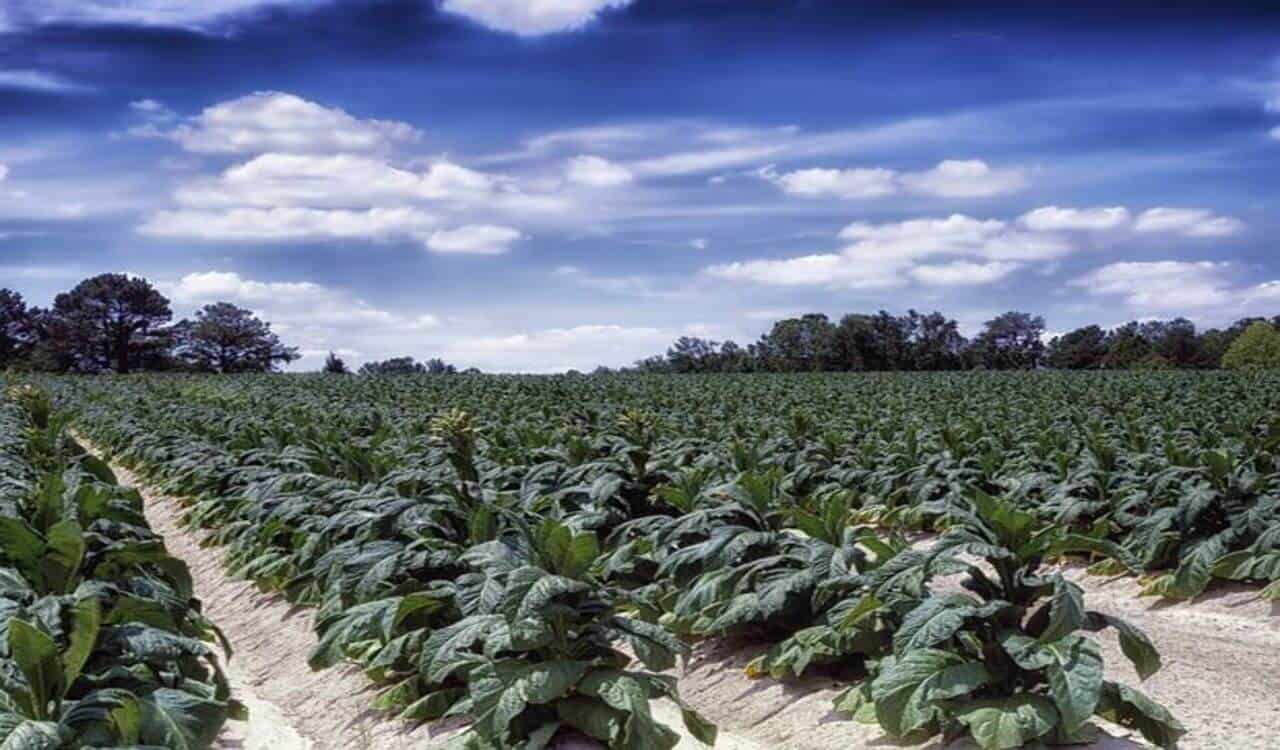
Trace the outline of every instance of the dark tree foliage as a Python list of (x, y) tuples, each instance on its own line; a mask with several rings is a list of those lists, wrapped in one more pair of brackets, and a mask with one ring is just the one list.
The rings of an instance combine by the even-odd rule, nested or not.
[(1101, 367), (1108, 354), (1107, 334), (1100, 326), (1090, 325), (1053, 338), (1047, 347), (1045, 360), (1048, 366), (1055, 369), (1097, 369)]
[(351, 374), (345, 363), (336, 353), (330, 350), (321, 371), (327, 374), (342, 374), (340, 375)]
[(6, 368), (29, 356), (37, 340), (36, 324), (32, 311), (28, 309), (21, 295), (8, 289), (0, 289), (0, 368)]
[(1011, 311), (1000, 315), (986, 323), (984, 329), (971, 343), (970, 354), (975, 360), (975, 364), (987, 369), (1005, 370), (1020, 369), (1033, 369), (1039, 364), (1044, 351), (1042, 337), (1044, 333), (1044, 319), (1024, 312)]
[(275, 370), (278, 364), (286, 364), (299, 358), (297, 350), (283, 345), (268, 323), (261, 321), (251, 311), (227, 302), (218, 302), (204, 307), (195, 314), (194, 320), (184, 320), (174, 328), (175, 355), (191, 368), (198, 371), (224, 373), (267, 372)]
[(425, 374), (427, 370), (426, 366), (416, 361), (410, 356), (392, 358), (380, 361), (368, 362), (361, 366), (358, 372), (361, 375), (404, 375)]
[(144, 279), (123, 274), (103, 274), (84, 280), (70, 291), (58, 295), (42, 326), (46, 344), (54, 360), (72, 370), (90, 372), (109, 370), (125, 373), (138, 369), (162, 369), (171, 343), (170, 332), (166, 325), (172, 317), (169, 301)]

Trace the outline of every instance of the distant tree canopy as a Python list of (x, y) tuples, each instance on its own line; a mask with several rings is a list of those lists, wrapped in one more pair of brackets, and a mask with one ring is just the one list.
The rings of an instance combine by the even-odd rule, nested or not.
[(283, 345), (268, 323), (261, 321), (251, 311), (227, 302), (218, 302), (204, 307), (196, 312), (193, 320), (185, 320), (174, 327), (175, 355), (196, 371), (224, 373), (264, 372), (273, 370), (279, 364), (286, 364), (299, 358), (298, 350)]
[(453, 374), (457, 372), (457, 368), (438, 358), (432, 358), (423, 363), (417, 362), (413, 357), (405, 356), (365, 363), (359, 370), (359, 375), (401, 375), (424, 374)]
[(633, 370), (652, 372), (926, 371), (973, 369), (1129, 369), (1214, 368), (1227, 365), (1223, 357), (1233, 343), (1259, 318), (1242, 319), (1229, 328), (1200, 331), (1187, 318), (1131, 322), (1110, 330), (1092, 324), (1054, 337), (1047, 344), (1043, 317), (1012, 310), (990, 319), (971, 341), (960, 333), (958, 322), (937, 311), (925, 315), (914, 310), (896, 316), (882, 310), (874, 314), (848, 313), (835, 324), (826, 314), (813, 313), (777, 321), (760, 339), (744, 348), (732, 341), (720, 342), (689, 336), (678, 338), (664, 355), (656, 355), (635, 362)]
[(0, 367), (47, 371), (93, 373), (108, 371), (127, 373), (139, 370), (189, 370), (219, 372), (266, 372), (298, 358), (297, 350), (283, 345), (267, 324), (251, 312), (224, 301), (209, 305), (196, 312), (194, 318), (171, 324), (173, 313), (168, 299), (143, 278), (109, 273), (87, 278), (68, 291), (57, 295), (49, 309), (28, 308), (19, 293), (0, 288)]

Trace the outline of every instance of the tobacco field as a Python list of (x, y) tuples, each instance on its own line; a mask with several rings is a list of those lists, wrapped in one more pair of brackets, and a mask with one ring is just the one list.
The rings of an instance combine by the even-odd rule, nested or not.
[[(1124, 727), (1150, 745), (1173, 749), (1189, 729), (1140, 684), (1163, 668), (1159, 641), (1113, 613), (1095, 608), (1064, 566), (1087, 565), (1093, 576), (1132, 578), (1153, 601), (1196, 601), (1222, 586), (1248, 586), (1261, 599), (1280, 601), (1280, 376), (1263, 372), (971, 373), (533, 376), (148, 376), (10, 379), (0, 421), (0, 748), (211, 747), (222, 725), (246, 714), (221, 672), (229, 650), (193, 595), (186, 568), (148, 528), (138, 492), (119, 486), (107, 462), (126, 467), (184, 506), (183, 523), (220, 551), (227, 571), (312, 612), (312, 670), (355, 665), (374, 686), (368, 704), (389, 722), (463, 721), (449, 744), (466, 749), (570, 747), (673, 748), (683, 733), (711, 745), (717, 728), (682, 696), (676, 670), (697, 643), (745, 638), (765, 646), (744, 668), (753, 680), (787, 682), (820, 674), (842, 685), (830, 708), (843, 721), (863, 723), (904, 746), (959, 739), (986, 750), (1089, 743), (1102, 725)], [(1139, 680), (1113, 681), (1098, 638), (1105, 630)], [(679, 727), (654, 716), (658, 700), (678, 706)]]

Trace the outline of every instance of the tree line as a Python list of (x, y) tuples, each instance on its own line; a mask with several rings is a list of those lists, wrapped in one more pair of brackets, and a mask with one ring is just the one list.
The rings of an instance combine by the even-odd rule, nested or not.
[(1244, 318), (1227, 327), (1201, 331), (1188, 319), (1134, 321), (1108, 330), (1096, 325), (1081, 327), (1046, 341), (1043, 317), (1013, 310), (992, 318), (972, 340), (961, 334), (958, 322), (939, 312), (894, 315), (882, 310), (875, 314), (846, 314), (837, 323), (824, 314), (813, 313), (777, 321), (759, 340), (744, 347), (732, 341), (719, 342), (687, 335), (676, 340), (665, 353), (637, 361), (631, 369), (644, 372), (759, 372), (1008, 370), (1045, 368), (1062, 369), (1208, 369), (1243, 366), (1280, 367), (1280, 318)]
[(71, 373), (128, 372), (164, 370), (229, 373), (269, 372), (300, 357), (296, 348), (285, 346), (267, 324), (250, 311), (225, 301), (206, 305), (189, 318), (174, 323), (170, 301), (143, 278), (107, 273), (84, 280), (70, 290), (57, 295), (49, 308), (29, 307), (18, 292), (0, 288), (0, 369)]

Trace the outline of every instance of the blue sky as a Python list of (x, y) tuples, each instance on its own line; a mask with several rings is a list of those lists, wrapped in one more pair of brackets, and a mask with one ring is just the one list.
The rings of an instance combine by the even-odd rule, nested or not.
[(40, 305), (88, 274), (119, 270), (148, 277), (173, 299), (179, 315), (219, 298), (254, 308), (308, 355), (296, 367), (313, 369), (331, 348), (353, 363), (407, 353), (500, 371), (547, 371), (629, 363), (687, 333), (748, 343), (778, 317), (809, 311), (943, 310), (973, 333), (992, 315), (1013, 308), (1042, 313), (1051, 330), (1183, 314), (1206, 326), (1280, 310), (1280, 260), (1274, 252), (1280, 167), (1280, 14), (1243, 3), (989, 3), (877, 3), (762, 0), (205, 0), (0, 0), (0, 282)]

